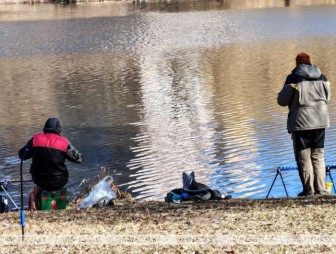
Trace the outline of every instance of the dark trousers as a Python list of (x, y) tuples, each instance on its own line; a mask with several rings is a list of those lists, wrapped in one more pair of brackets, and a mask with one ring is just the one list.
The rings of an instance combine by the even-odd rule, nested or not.
[(292, 133), (293, 144), (295, 157), (297, 164), (300, 178), (303, 188), (303, 192), (307, 194), (321, 193), (325, 193), (325, 174), (324, 153), (325, 133), (325, 129), (316, 129), (314, 130), (296, 131)]

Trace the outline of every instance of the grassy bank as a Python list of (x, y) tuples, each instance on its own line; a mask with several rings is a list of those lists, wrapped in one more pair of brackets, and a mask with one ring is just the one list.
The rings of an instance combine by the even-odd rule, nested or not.
[(32, 213), (26, 211), (25, 242), (21, 242), (21, 229), (19, 224), (19, 212), (0, 214), (0, 229), (1, 253), (154, 253), (335, 253), (336, 243), (335, 197), (314, 197), (308, 198), (260, 200), (237, 199), (209, 202), (170, 204), (160, 202), (148, 202), (130, 201), (116, 202), (115, 206), (80, 210), (73, 207), (58, 211), (39, 211)]

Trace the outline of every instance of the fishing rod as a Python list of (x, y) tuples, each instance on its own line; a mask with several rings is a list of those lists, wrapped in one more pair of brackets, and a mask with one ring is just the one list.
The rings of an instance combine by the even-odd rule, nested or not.
[(23, 198), (23, 160), (25, 156), (25, 154), (23, 154), (20, 165), (20, 178), (21, 184), (20, 182), (21, 196), (21, 204), (20, 219), (22, 231), (22, 242), (24, 239), (24, 233), (25, 217), (24, 211)]
[[(15, 183), (20, 182), (21, 184), (21, 180), (6, 180), (4, 181), (0, 181), (1, 184), (1, 182), (8, 183)], [(22, 182), (33, 182), (33, 180), (22, 180)]]

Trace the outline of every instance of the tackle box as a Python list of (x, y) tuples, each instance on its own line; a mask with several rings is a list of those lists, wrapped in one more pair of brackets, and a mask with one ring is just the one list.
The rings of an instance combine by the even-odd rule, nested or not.
[(36, 209), (39, 210), (58, 210), (65, 209), (67, 204), (66, 197), (67, 199), (67, 189), (65, 188), (60, 189), (62, 190), (54, 191), (47, 191), (40, 188), (38, 188), (36, 199), (35, 204), (36, 202)]

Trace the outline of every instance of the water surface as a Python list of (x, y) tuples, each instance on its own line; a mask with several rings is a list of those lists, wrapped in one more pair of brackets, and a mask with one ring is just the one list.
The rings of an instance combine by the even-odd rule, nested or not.
[[(252, 1), (211, 1), (204, 3), (192, 1), (180, 3), (101, 3), (66, 5), (0, 5), (0, 169), (0, 178), (15, 179), (19, 177), (19, 160), (16, 152), (37, 132), (41, 132), (47, 117), (59, 117), (63, 128), (62, 132), (85, 157), (85, 162), (81, 165), (68, 163), (70, 174), (69, 190), (79, 191), (78, 185), (86, 178), (91, 183), (102, 167), (107, 168), (121, 189), (129, 192), (136, 198), (162, 200), (167, 192), (182, 185), (181, 173), (195, 171), (198, 180), (214, 188), (237, 197), (264, 198), (279, 166), (295, 166), (290, 137), (286, 130), (287, 109), (277, 105), (276, 98), (286, 77), (294, 67), (296, 55), (301, 52), (310, 53), (313, 63), (318, 64), (333, 85), (335, 79), (336, 27), (335, 5), (319, 5), (319, 0), (309, 6), (299, 6), (293, 1), (274, 1), (273, 5), (259, 1), (254, 6)], [(335, 91), (333, 90), (330, 105), (331, 127), (327, 130), (326, 145), (326, 164), (335, 164)], [(285, 172), (284, 177), (290, 195), (294, 196), (301, 190), (297, 172)], [(286, 195), (278, 180), (270, 196), (279, 197)], [(19, 185), (11, 184), (10, 192), (17, 201)], [(29, 161), (24, 163), (24, 177), (29, 180)], [(32, 184), (25, 184), (25, 191), (32, 189)]]

